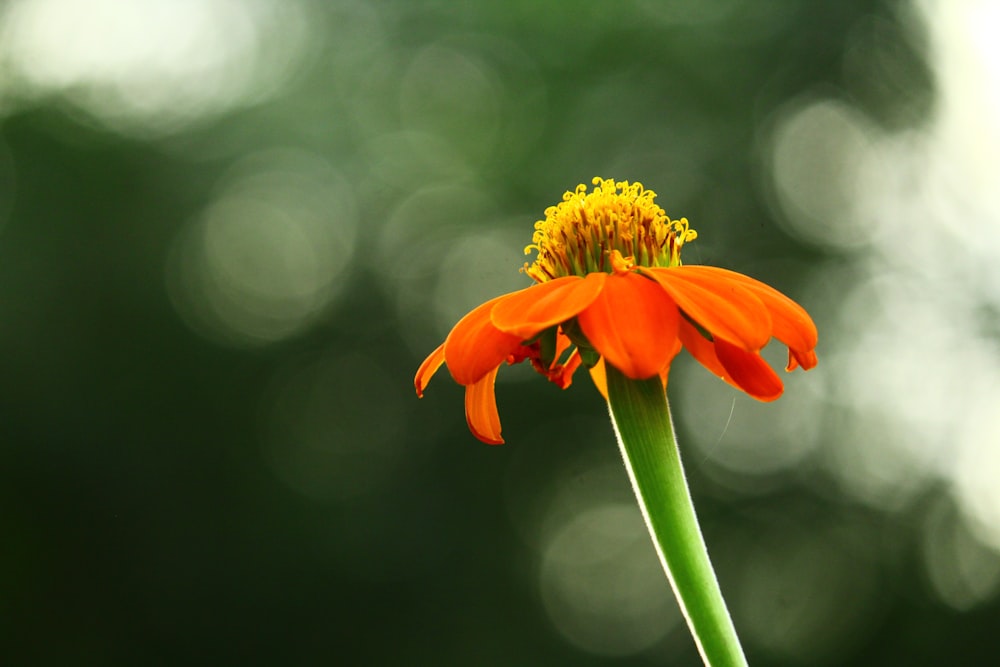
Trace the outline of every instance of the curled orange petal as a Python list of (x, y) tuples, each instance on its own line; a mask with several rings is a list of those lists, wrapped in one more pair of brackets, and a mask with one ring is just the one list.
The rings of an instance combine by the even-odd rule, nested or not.
[(423, 398), (423, 392), (431, 378), (445, 361), (444, 348), (443, 342), (426, 358), (419, 368), (415, 376), (414, 383), (416, 391), (418, 397)]
[(782, 382), (772, 368), (755, 352), (749, 352), (722, 339), (717, 339), (714, 343), (708, 340), (692, 325), (682, 319), (679, 329), (679, 336), (685, 348), (704, 366), (716, 376), (758, 400), (769, 401), (777, 399), (783, 392)]
[(476, 382), (466, 387), (465, 402), (465, 409), (468, 427), (475, 437), (488, 444), (503, 444), (500, 421), (495, 399), (495, 379), (498, 371), (498, 367), (488, 372)]
[(683, 345), (693, 357), (714, 375), (731, 383), (731, 380), (722, 364), (717, 358), (713, 342), (707, 339), (692, 325), (682, 318), (679, 325), (678, 336)]
[(642, 272), (654, 278), (670, 296), (684, 313), (717, 338), (723, 338), (750, 351), (758, 351), (770, 340), (772, 333), (772, 321), (768, 310), (757, 296), (740, 282), (732, 280), (728, 275), (698, 270), (712, 267), (677, 266), (646, 269)]
[(510, 295), (505, 295), (486, 302), (471, 311), (458, 322), (449, 334), (444, 344), (444, 355), (449, 371), (457, 383), (467, 386), (476, 383), (489, 372), (497, 367), (520, 346), (522, 338), (497, 330), (493, 325), (490, 318), (490, 312), (495, 305)]
[(680, 317), (677, 307), (658, 283), (636, 273), (608, 275), (603, 289), (591, 305), (578, 315), (577, 320), (585, 336), (602, 357), (628, 377), (635, 379), (644, 379), (656, 375), (667, 366), (677, 351), (676, 339)]
[(800, 305), (779, 291), (764, 283), (743, 274), (715, 267), (695, 266), (687, 266), (683, 269), (692, 274), (710, 274), (723, 276), (727, 279), (740, 284), (755, 294), (769, 312), (772, 320), (772, 335), (789, 347), (790, 355), (787, 370), (791, 370), (800, 365), (805, 371), (812, 368), (818, 363), (814, 350), (818, 341), (817, 329), (812, 319)]
[(591, 304), (597, 297), (607, 277), (605, 273), (592, 273), (583, 278), (571, 276), (551, 280), (508, 295), (496, 303), (492, 310), (491, 316), (493, 325), (501, 331), (519, 336), (521, 340), (531, 339), (540, 332), (570, 319)]
[(725, 369), (732, 383), (754, 398), (761, 401), (773, 401), (780, 397), (783, 392), (783, 385), (780, 379), (767, 362), (756, 352), (749, 352), (723, 339), (716, 339), (715, 344), (715, 350), (717, 358)]
[(790, 372), (801, 366), (805, 371), (815, 367), (818, 362), (817, 355), (813, 350), (803, 351), (789, 347), (788, 362), (785, 370)]

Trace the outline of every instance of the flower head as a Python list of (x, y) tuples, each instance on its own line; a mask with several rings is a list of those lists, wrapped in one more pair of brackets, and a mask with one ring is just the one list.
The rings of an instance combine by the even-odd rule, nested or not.
[(638, 184), (595, 178), (592, 192), (582, 185), (564, 195), (561, 203), (545, 211), (546, 219), (538, 222), (528, 252), (537, 251), (535, 262), (522, 269), (538, 283), (525, 289), (497, 297), (475, 308), (457, 323), (444, 342), (421, 365), (414, 380), (418, 397), (443, 363), (455, 380), (466, 387), (465, 407), (468, 425), (475, 436), (490, 444), (503, 443), (493, 388), (499, 366), (529, 361), (535, 370), (563, 389), (570, 385), (574, 371), (585, 363), (599, 391), (606, 396), (602, 365), (611, 364), (629, 378), (645, 379), (659, 375), (665, 385), (670, 365), (682, 346), (715, 375), (761, 401), (778, 399), (784, 389), (781, 380), (759, 353), (773, 336), (789, 347), (788, 371), (800, 366), (807, 370), (816, 365), (817, 328), (799, 305), (776, 290), (748, 276), (712, 266), (681, 266), (680, 247), (697, 237), (685, 219), (671, 220), (654, 201), (655, 193)]
[(586, 186), (581, 184), (572, 192), (566, 192), (561, 203), (545, 210), (546, 219), (536, 223), (532, 244), (526, 247), (525, 253), (538, 252), (535, 262), (523, 270), (538, 282), (571, 275), (582, 276), (588, 273), (609, 271), (612, 251), (617, 250), (622, 257), (630, 257), (636, 265), (651, 267), (680, 266), (680, 250), (683, 243), (696, 239), (697, 233), (689, 228), (687, 219), (672, 221), (654, 201), (655, 192), (644, 189), (641, 183), (616, 182), (609, 179), (594, 178), (594, 190), (586, 194)]

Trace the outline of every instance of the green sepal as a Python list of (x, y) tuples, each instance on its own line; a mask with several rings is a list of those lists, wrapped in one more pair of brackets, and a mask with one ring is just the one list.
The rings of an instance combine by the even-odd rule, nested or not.
[(583, 362), (588, 368), (592, 368), (596, 364), (600, 358), (599, 353), (595, 351), (581, 329), (576, 318), (574, 318), (562, 324), (563, 332), (579, 350)]
[(536, 337), (539, 344), (539, 357), (541, 361), (546, 367), (550, 367), (554, 363), (557, 347), (557, 336), (558, 326), (554, 326), (543, 331)]
[(595, 350), (591, 348), (578, 347), (583, 364), (589, 369), (594, 367), (599, 362), (601, 358), (600, 354)]

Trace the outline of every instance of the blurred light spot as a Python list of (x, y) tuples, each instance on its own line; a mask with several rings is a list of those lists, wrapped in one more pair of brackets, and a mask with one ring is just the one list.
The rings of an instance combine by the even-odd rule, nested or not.
[(412, 254), (427, 254), (438, 259), (445, 254), (443, 246), (448, 245), (469, 231), (482, 227), (496, 212), (495, 203), (479, 188), (465, 184), (451, 183), (425, 187), (414, 192), (400, 203), (388, 215), (378, 242), (374, 264), (382, 270), (383, 275), (404, 280), (412, 275), (409, 265)]
[(634, 654), (647, 649), (663, 639), (680, 621), (681, 617), (636, 505), (613, 503), (591, 508), (577, 515), (553, 531), (545, 546), (539, 573), (543, 604), (553, 623), (566, 640), (583, 650), (600, 655), (620, 657)]
[(442, 43), (427, 46), (413, 57), (400, 83), (400, 107), (404, 128), (433, 134), (449, 141), (456, 150), (476, 162), (481, 162), (490, 157), (497, 146), (501, 120), (500, 106), (503, 91), (494, 71), (485, 61), (466, 51)]
[(968, 373), (969, 369), (987, 370), (993, 363), (989, 344), (976, 336), (967, 322), (961, 297), (941, 290), (941, 283), (893, 272), (887, 272), (847, 289), (841, 313), (845, 350), (831, 355), (831, 368), (839, 370), (832, 389), (836, 402), (853, 410), (853, 420), (839, 424), (841, 438), (828, 458), (840, 472), (845, 489), (870, 503), (891, 508), (920, 490), (928, 482), (947, 474), (956, 456), (956, 415), (967, 415), (970, 404), (983, 389), (983, 376)]
[[(932, 65), (937, 74), (936, 86), (940, 93), (935, 103), (934, 121), (918, 151), (911, 150), (906, 156), (928, 174), (919, 185), (921, 193), (929, 191), (934, 197), (923, 197), (931, 206), (927, 227), (950, 231), (958, 238), (949, 248), (954, 259), (945, 264), (965, 268), (969, 283), (967, 290), (975, 290), (980, 298), (996, 304), (1000, 302), (1000, 190), (996, 187), (1000, 141), (1000, 125), (996, 122), (1000, 109), (1000, 51), (994, 36), (1000, 28), (1000, 4), (982, 0), (957, 3), (919, 3), (931, 32)], [(932, 243), (927, 242), (923, 260), (939, 258)], [(939, 234), (929, 235), (934, 241)]]
[[(907, 122), (908, 131), (880, 135), (856, 112), (830, 99), (798, 104), (775, 123), (773, 163), (777, 198), (791, 231), (808, 240), (856, 251), (844, 275), (861, 276), (837, 282), (830, 294), (841, 306), (839, 321), (820, 336), (828, 342), (829, 397), (833, 410), (828, 460), (848, 494), (884, 509), (898, 509), (931, 483), (942, 479), (953, 495), (968, 537), (940, 532), (945, 543), (927, 553), (931, 582), (947, 603), (960, 609), (994, 594), (991, 574), (981, 589), (969, 583), (965, 564), (942, 569), (946, 559), (972, 558), (969, 571), (979, 571), (985, 548), (1000, 549), (1000, 509), (997, 405), (1000, 400), (1000, 359), (997, 320), (1000, 304), (1000, 193), (996, 186), (1000, 135), (995, 119), (1000, 108), (1000, 50), (994, 37), (1000, 25), (1000, 7), (989, 1), (915, 3), (907, 19), (920, 15), (924, 25), (900, 21), (904, 33), (887, 35), (883, 23), (864, 24), (851, 37), (844, 70), (849, 79), (868, 77), (860, 87), (874, 98), (898, 98), (895, 79), (920, 77), (899, 46), (924, 43), (937, 95), (923, 124)], [(906, 119), (925, 109), (891, 109), (887, 120)], [(890, 100), (892, 104), (924, 104), (915, 98)]]
[[(895, 235), (881, 239), (869, 261), (894, 271), (890, 290), (879, 289), (882, 299), (859, 347), (883, 346), (885, 356), (856, 352), (854, 391), (868, 390), (868, 398), (879, 397), (878, 380), (887, 375), (895, 379), (892, 386), (881, 386), (883, 410), (900, 415), (901, 438), (936, 452), (936, 468), (949, 482), (970, 537), (946, 534), (941, 554), (928, 554), (931, 579), (944, 600), (953, 606), (972, 605), (993, 594), (991, 569), (981, 547), (969, 547), (971, 538), (1000, 550), (1000, 496), (996, 482), (1000, 461), (996, 445), (1000, 436), (995, 409), (1000, 398), (1000, 358), (997, 331), (991, 321), (1000, 301), (1000, 199), (996, 185), (1000, 135), (995, 119), (1000, 108), (1000, 50), (994, 37), (1000, 25), (1000, 7), (992, 1), (972, 1), (959, 3), (929, 2), (915, 4), (925, 21), (930, 43), (928, 51), (938, 93), (933, 115), (919, 142), (897, 142), (902, 147), (892, 152), (895, 168), (914, 175), (881, 198), (894, 204), (883, 209), (892, 216)], [(958, 562), (950, 573), (936, 565), (950, 549)], [(984, 580), (973, 583), (969, 576), (982, 576)]]
[(532, 281), (519, 271), (525, 260), (523, 249), (527, 235), (515, 231), (503, 232), (499, 231), (481, 234), (470, 234), (454, 244), (439, 265), (440, 275), (435, 294), (435, 308), (439, 331), (445, 335), (466, 312), (490, 298), (528, 287)]
[(958, 430), (958, 452), (954, 464), (953, 479), (956, 484), (955, 494), (969, 526), (976, 538), (1000, 553), (1000, 411), (1000, 361), (994, 358), (991, 370), (993, 384), (981, 388), (968, 396), (963, 406), (961, 426)]
[(311, 41), (309, 21), (300, 2), (272, 0), (37, 0), (15, 0), (4, 5), (0, 19), (0, 60), (6, 64), (0, 84), (0, 104), (9, 104), (12, 98), (44, 98), (56, 93), (115, 130), (142, 135), (169, 133), (196, 121), (260, 100), (270, 94), (290, 76), (305, 54)]
[[(925, 450), (913, 440), (905, 425), (877, 407), (859, 411), (855, 405), (854, 411), (849, 413), (838, 410), (829, 411), (826, 422), (837, 434), (836, 440), (826, 451), (824, 461), (838, 480), (839, 490), (848, 497), (884, 511), (900, 511), (916, 499), (938, 478), (939, 472), (933, 464), (933, 450)], [(837, 359), (829, 359), (827, 363), (835, 363)]]
[[(963, 398), (959, 378), (949, 371), (956, 362), (955, 355), (966, 355), (960, 340), (966, 337), (952, 328), (959, 320), (946, 317), (947, 304), (937, 303), (940, 296), (934, 285), (888, 273), (862, 284), (847, 295), (842, 313), (843, 325), (853, 327), (854, 323), (865, 322), (865, 330), (855, 333), (852, 341), (858, 345), (848, 362), (850, 383), (843, 388), (844, 397), (859, 408), (878, 405), (901, 414), (904, 420), (921, 427), (930, 440), (939, 440)], [(886, 354), (884, 341), (893, 340), (892, 354)]]
[[(509, 167), (535, 148), (544, 128), (548, 106), (545, 82), (535, 61), (513, 42), (493, 35), (452, 34), (408, 55), (397, 80), (395, 64), (380, 63), (379, 79), (366, 86), (367, 95), (359, 101), (359, 110), (366, 109), (368, 117), (384, 115), (384, 92), (394, 85), (399, 102), (402, 136), (410, 140), (420, 136), (420, 145), (407, 146), (397, 142), (397, 149), (430, 150), (429, 159), (415, 155), (404, 161), (403, 166), (428, 161), (432, 171), (423, 175), (422, 184), (432, 180), (435, 172), (443, 167), (449, 171), (459, 167), (465, 170), (495, 164)], [(396, 118), (382, 118), (381, 128), (361, 117), (360, 123), (380, 135)]]
[(325, 161), (311, 154), (288, 150), (255, 154), (235, 167), (201, 217), (184, 229), (174, 244), (168, 268), (168, 286), (176, 308), (192, 328), (220, 342), (236, 345), (259, 345), (292, 336), (312, 324), (335, 299), (343, 281), (338, 280), (352, 259), (359, 213), (350, 187)]
[(863, 117), (849, 106), (832, 100), (814, 100), (796, 104), (776, 119), (773, 141), (772, 166), (777, 204), (783, 215), (778, 217), (789, 233), (808, 242), (840, 248), (855, 248), (870, 242), (880, 227), (880, 221), (857, 203), (862, 189), (878, 189), (884, 167), (869, 148), (871, 131)]
[[(989, 548), (971, 534), (961, 517), (949, 506), (942, 504), (929, 514), (924, 530), (923, 552), (928, 579), (938, 598), (949, 606), (959, 611), (967, 611), (994, 598), (1000, 590), (1000, 553), (996, 547)], [(995, 485), (997, 470), (992, 468), (993, 480)]]
[(996, 37), (1000, 24), (1000, 5), (990, 0), (969, 0), (965, 2), (918, 2), (930, 31), (932, 66), (937, 74), (937, 86), (940, 92), (936, 105), (934, 132), (939, 140), (938, 150), (946, 152), (951, 168), (958, 170), (963, 192), (975, 200), (993, 201), (994, 207), (1000, 199), (996, 186), (997, 148), (1000, 144), (1000, 125), (995, 121), (1000, 113), (1000, 49)]
[(843, 664), (853, 647), (863, 642), (865, 629), (872, 625), (872, 616), (877, 610), (878, 583), (873, 560), (862, 557), (848, 546), (851, 532), (811, 527), (781, 531), (771, 528), (769, 534), (756, 533), (756, 545), (741, 550), (743, 569), (737, 595), (732, 597), (734, 620), (748, 642), (760, 646), (768, 652), (803, 665)]
[(359, 353), (348, 353), (343, 355), (332, 354), (299, 362), (285, 369), (275, 378), (266, 412), (263, 452), (277, 474), (289, 487), (313, 499), (346, 502), (355, 498), (379, 494), (387, 488), (404, 459), (406, 441), (403, 430), (406, 417), (402, 385), (373, 358)]
[[(432, 338), (436, 339), (442, 334), (436, 313), (435, 293), (442, 276), (442, 263), (452, 247), (474, 229), (483, 227), (495, 216), (495, 203), (478, 188), (462, 184), (449, 184), (422, 188), (403, 200), (389, 213), (381, 231), (375, 251), (370, 257), (375, 274), (382, 282), (383, 289), (394, 304), (397, 317), (406, 324), (400, 331), (418, 349), (423, 350)], [(466, 276), (456, 275), (451, 280), (464, 281)], [(483, 298), (471, 305), (476, 305), (492, 295), (482, 294)]]

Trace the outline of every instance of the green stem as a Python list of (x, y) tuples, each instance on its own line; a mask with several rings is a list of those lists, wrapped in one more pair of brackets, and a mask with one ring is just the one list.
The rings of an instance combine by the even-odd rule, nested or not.
[(658, 555), (705, 664), (711, 667), (747, 666), (746, 660), (724, 601), (701, 533), (685, 478), (675, 438), (666, 396), (660, 379), (632, 380), (610, 365), (606, 365), (608, 396), (611, 415), (625, 464), (644, 518)]

